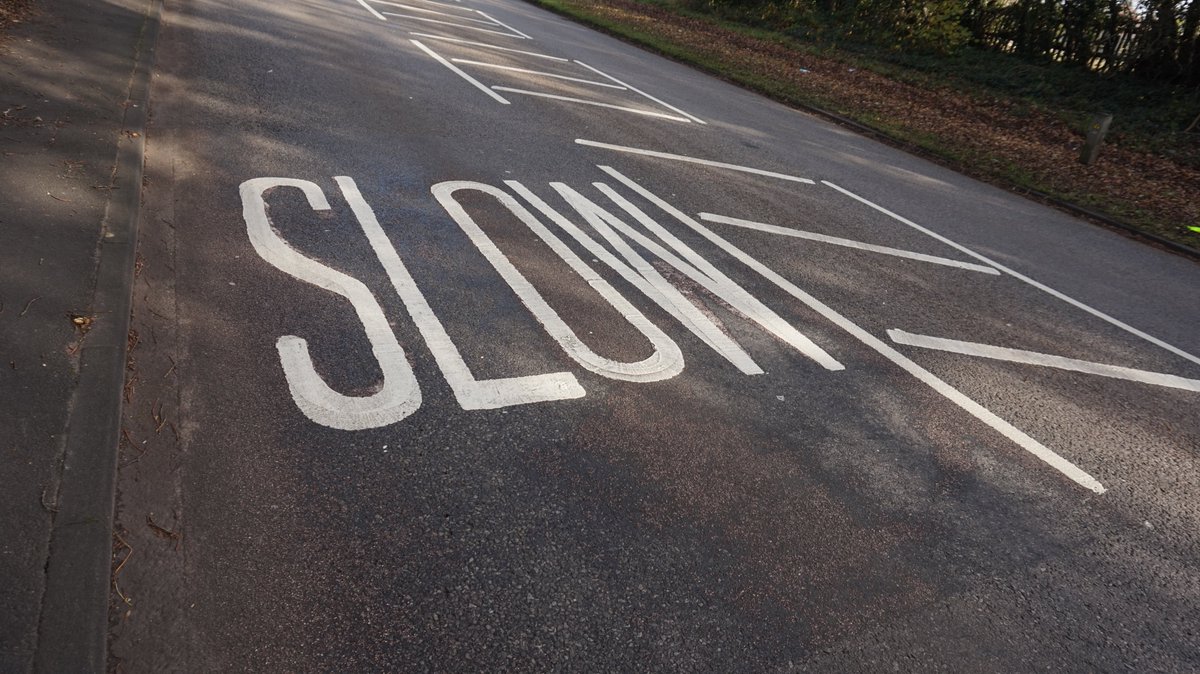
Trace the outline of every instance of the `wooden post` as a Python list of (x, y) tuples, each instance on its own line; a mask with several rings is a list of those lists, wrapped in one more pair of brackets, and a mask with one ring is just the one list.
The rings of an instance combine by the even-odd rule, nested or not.
[(1098, 157), (1101, 146), (1111, 124), (1113, 118), (1112, 114), (1099, 114), (1094, 116), (1089, 125), (1085, 142), (1082, 148), (1079, 160), (1084, 165), (1092, 165)]

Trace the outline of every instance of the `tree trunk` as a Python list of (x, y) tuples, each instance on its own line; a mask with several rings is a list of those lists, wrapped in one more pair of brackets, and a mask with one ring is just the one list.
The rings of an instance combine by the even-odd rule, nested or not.
[[(1185, 12), (1179, 56), (1180, 63), (1183, 68), (1186, 83), (1200, 84), (1200, 0), (1191, 0)], [(1191, 125), (1195, 127), (1195, 122)]]

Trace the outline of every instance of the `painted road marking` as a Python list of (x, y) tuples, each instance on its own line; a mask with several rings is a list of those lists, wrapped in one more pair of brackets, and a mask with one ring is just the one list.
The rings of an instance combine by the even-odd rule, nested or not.
[(1107, 490), (1099, 481), (1069, 461), (988, 410), (833, 309), (793, 284), (771, 269), (693, 219), (611, 167), (598, 167), (633, 191), (657, 206), (815, 311), (867, 346), (903, 369), (944, 397), (1078, 484), (1096, 493), (1103, 493)]
[(486, 68), (521, 73), (602, 87), (606, 88), (623, 89), (625, 88), (617, 85), (579, 78), (548, 72), (489, 63), (457, 58), (452, 58), (451, 62)]
[(551, 336), (569, 356), (586, 369), (613, 379), (644, 382), (665, 380), (676, 376), (684, 367), (683, 356), (676, 343), (623, 298), (580, 260), (560, 240), (551, 247), (605, 299), (651, 342), (655, 352), (645, 359), (634, 363), (621, 363), (598, 355), (582, 342), (536, 289), (523, 276), (453, 197), (456, 192), (468, 190), (491, 196), (539, 236), (553, 236), (533, 215), (511, 196), (502, 190), (482, 183), (466, 181), (446, 181), (433, 186), (430, 190), (443, 208), (459, 226)]
[[(595, 187), (643, 226), (686, 260), (685, 262), (654, 241), (614, 217), (604, 218), (604, 224), (610, 225), (643, 247), (670, 264), (763, 328), (830, 371), (844, 370), (844, 366), (811, 340), (680, 240), (619, 194), (603, 183), (594, 183)], [(585, 208), (604, 212), (570, 188), (560, 183), (551, 183), (578, 210)]]
[(594, 257), (607, 265), (654, 302), (711, 348), (738, 368), (744, 375), (763, 375), (763, 371), (741, 347), (706, 316), (674, 286), (622, 239), (615, 237), (605, 237), (626, 261), (621, 260), (518, 181), (508, 180), (505, 184), (578, 242)]
[(401, 14), (390, 12), (382, 12), (386, 16), (394, 17), (449, 26), (480, 32), (518, 39), (525, 39), (513, 34), (505, 33), (488, 29), (429, 18)]
[(383, 376), (382, 384), (376, 393), (366, 396), (346, 396), (331, 389), (317, 372), (304, 339), (291, 334), (278, 337), (276, 345), (289, 390), (298, 408), (313, 422), (341, 430), (358, 430), (389, 425), (404, 419), (418, 409), (422, 401), (419, 385), (402, 348), (396, 338), (381, 307), (369, 289), (362, 282), (299, 253), (278, 235), (271, 226), (264, 195), (270, 189), (289, 187), (301, 189), (313, 211), (330, 211), (330, 206), (319, 186), (309, 181), (270, 177), (247, 180), (240, 187), (244, 219), (251, 244), (260, 257), (278, 269), (296, 278), (343, 297), (350, 301), (364, 329)]
[[(548, 72), (458, 58), (446, 60), (418, 41), (412, 40), (417, 46), (478, 88), (486, 91), (495, 99), (506, 104), (510, 101), (494, 93), (499, 91), (619, 110), (636, 114), (686, 123), (694, 122), (704, 124), (703, 120), (581, 61), (575, 60), (576, 64), (593, 72), (612, 82), (613, 84)], [(460, 69), (452, 65), (451, 61), (461, 64), (560, 80), (600, 87), (632, 91), (682, 116), (677, 116), (660, 112), (545, 92), (495, 85), (489, 89)], [(532, 39), (530, 36), (502, 22), (481, 10), (474, 10), (490, 22), (458, 17), (462, 20), (508, 29), (510, 33), (429, 18), (389, 12), (378, 13), (362, 0), (357, 0), (384, 21), (389, 16), (449, 26), (520, 39)], [(412, 31), (412, 35), (462, 44), (493, 49), (563, 62), (569, 59), (473, 41)], [(381, 4), (443, 16), (457, 16), (434, 10), (421, 8), (385, 0), (371, 0)]]
[(699, 219), (707, 221), (730, 225), (802, 239), (903, 258), (915, 260), (994, 275), (1000, 275), (999, 271), (991, 267), (970, 263), (888, 247), (788, 228), (735, 218), (707, 213), (699, 213)]
[(686, 117), (693, 121), (702, 125), (708, 124), (697, 117), (659, 99), (633, 86), (579, 60), (574, 62), (622, 86), (639, 94), (652, 101)]
[(562, 62), (569, 62), (569, 59), (545, 54), (515, 49), (474, 41), (413, 31), (409, 33), (416, 36), (472, 46), (481, 47), (507, 52)]
[(386, 18), (372, 7), (364, 0), (357, 0), (358, 3), (364, 7), (368, 11), (377, 18), (383, 21), (387, 20)]
[(1069, 358), (1030, 351), (914, 334), (892, 328), (886, 332), (894, 343), (996, 360), (1048, 367), (1196, 392), (1200, 392), (1200, 380), (1190, 379), (1177, 376)]
[[(456, 14), (420, 7), (392, 2), (382, 2), (382, 0), (372, 0), (372, 1), (403, 9), (454, 18), (458, 20), (490, 26), (497, 26), (494, 22), (465, 17), (460, 14)], [(453, 9), (462, 9), (456, 7)]]
[[(563, 351), (584, 368), (610, 378), (638, 382), (662, 381), (680, 374), (685, 364), (678, 345), (639, 311), (507, 192), (479, 182), (449, 181), (432, 186), (433, 195)], [(295, 187), (304, 192), (313, 210), (329, 211), (329, 205), (317, 184), (301, 180), (262, 177), (242, 184), (243, 213), (252, 245), (263, 259), (288, 274), (346, 298), (354, 305), (385, 379), (375, 395), (347, 397), (332, 390), (317, 373), (304, 340), (287, 334), (276, 341), (291, 395), (305, 416), (323, 425), (350, 431), (389, 425), (411, 415), (421, 404), (420, 390), (403, 351), (370, 290), (359, 281), (295, 251), (270, 226), (264, 194), (274, 187)], [(662, 260), (744, 315), (832, 371), (844, 367), (630, 201), (602, 182), (592, 185), (649, 234), (644, 234), (562, 182), (549, 184), (622, 258), (613, 254), (515, 180), (506, 184), (564, 231), (747, 374), (762, 373), (753, 360), (638, 254), (635, 245)], [(528, 227), (651, 343), (654, 353), (639, 362), (619, 362), (598, 355), (586, 346), (454, 198), (463, 189), (491, 196)], [(582, 397), (585, 392), (571, 372), (476, 381), (350, 177), (335, 178), (396, 290), (463, 408), (482, 409)], [(907, 372), (956, 405), (1085, 488), (1100, 494), (1106, 489), (1088, 473), (991, 412), (689, 216), (611, 167), (599, 166), (601, 170)], [(1200, 392), (1199, 380), (995, 346), (916, 335), (893, 329), (887, 333), (895, 343), (1021, 363), (1039, 365)]]
[(408, 271), (352, 179), (348, 177), (335, 178), (410, 317), (417, 327), (460, 405), (467, 410), (492, 409), (516, 405), (584, 397), (585, 392), (571, 372), (562, 372), (485, 380), (476, 379)]
[(530, 36), (503, 22), (502, 22), (481, 10), (476, 10), (477, 13), (485, 17), (494, 23), (503, 27), (522, 37), (522, 38), (532, 40)]
[(634, 108), (596, 101), (541, 92), (537, 92), (502, 86), (492, 85), (493, 90), (564, 101), (625, 111), (637, 114), (686, 123), (692, 123), (690, 119), (683, 117), (679, 117), (655, 111)]
[[(433, 0), (412, 0), (414, 1), (463, 12), (474, 12), (474, 10), (458, 5), (453, 5)], [(406, 7), (406, 5), (399, 4), (392, 2), (389, 0), (371, 0), (369, 1), (378, 4), (401, 7)]]
[(503, 104), (508, 105), (509, 101), (497, 94), (487, 87), (433, 51), (417, 40), (411, 40), (412, 43), (452, 71), (494, 99)]
[(783, 180), (807, 184), (815, 184), (814, 180), (749, 167), (670, 153), (624, 146), (576, 138), (575, 143), (581, 145), (652, 157), (702, 165), (775, 178)]
[(1089, 313), (1131, 334), (1195, 363), (1200, 364), (1200, 358), (1150, 335), (1107, 314), (1091, 307), (1037, 281), (932, 231), (829, 181), (821, 181), (826, 185), (851, 198), (862, 203), (891, 218), (948, 245), (1005, 273), (1019, 280)]
[[(920, 225), (831, 182), (822, 180), (823, 184), (943, 243), (972, 257), (1001, 272), (1019, 280), (1089, 313), (1146, 341), (1195, 363), (1200, 364), (1199, 358), (1049, 287)], [(575, 139), (577, 144), (640, 155), (667, 159), (727, 169), (790, 181), (812, 184), (811, 180), (759, 169), (661, 152), (580, 139)]]

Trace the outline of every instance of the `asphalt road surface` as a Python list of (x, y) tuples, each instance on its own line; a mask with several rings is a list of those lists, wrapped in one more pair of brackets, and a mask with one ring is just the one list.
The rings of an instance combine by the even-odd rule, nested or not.
[(1200, 265), (1071, 218), (512, 0), (310, 0), (257, 3), (187, 0), (167, 4), (155, 70), (119, 484), (110, 664), (122, 671), (999, 671), (1194, 670), (1200, 666)]

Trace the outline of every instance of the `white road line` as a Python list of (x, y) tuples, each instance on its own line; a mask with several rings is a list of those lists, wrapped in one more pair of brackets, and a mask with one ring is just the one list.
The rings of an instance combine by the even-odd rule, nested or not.
[(796, 286), (768, 267), (611, 167), (600, 166), (601, 169), (632, 190), (672, 215), (701, 235), (851, 335), (862, 343), (897, 365), (944, 397), (1078, 484), (1096, 493), (1105, 493), (1105, 487), (1089, 474), (977, 403), (839, 313)]
[(503, 408), (508, 406), (584, 397), (585, 392), (571, 372), (562, 372), (479, 380), (473, 375), (459, 351), (400, 258), (377, 219), (371, 207), (366, 203), (352, 178), (338, 175), (335, 179), (339, 186), (413, 322), (417, 327), (460, 405), (467, 410)]
[(409, 33), (416, 36), (472, 46), (487, 48), (505, 52), (514, 53), (561, 62), (569, 62), (569, 59), (533, 52), (515, 49), (474, 41), (413, 31)]
[(637, 114), (687, 123), (691, 123), (691, 120), (683, 117), (678, 117), (655, 111), (644, 110), (584, 99), (577, 98), (500, 86), (492, 86), (494, 90), (577, 103), (625, 111)]
[(533, 38), (526, 34), (503, 22), (502, 22), (481, 10), (476, 10), (477, 13), (485, 17), (494, 23), (507, 29), (521, 36), (525, 39), (533, 40)]
[(528, 74), (608, 88), (623, 89), (623, 87), (616, 85), (541, 71), (516, 67), (508, 66), (457, 58), (451, 58), (452, 62), (480, 67)]
[(461, 15), (420, 7), (392, 2), (384, 2), (381, 0), (372, 0), (376, 2), (398, 8), (457, 19), (487, 26), (496, 27), (495, 23), (467, 17)]
[(459, 28), (517, 39), (523, 39), (516, 35), (493, 30), (435, 19), (401, 14), (390, 12), (383, 12), (384, 15), (394, 17), (424, 22), (450, 26)]
[(633, 86), (579, 60), (575, 60), (575, 63), (584, 67), (651, 100), (702, 125), (708, 124), (697, 117), (659, 99)]
[(783, 180), (807, 184), (815, 184), (813, 180), (749, 167), (670, 153), (642, 149), (582, 139), (575, 139), (576, 144), (646, 156), (690, 163), (775, 178)]
[[(710, 347), (747, 375), (763, 374), (763, 371), (739, 345), (719, 328), (650, 264), (620, 238), (615, 236), (608, 240), (629, 263), (623, 262), (578, 227), (519, 182), (508, 180), (504, 183), (511, 188), (585, 248), (593, 256), (606, 264), (672, 316)], [(605, 216), (601, 209), (589, 209), (582, 214), (587, 222), (601, 226), (597, 231), (605, 235)]]
[(1200, 358), (1150, 335), (1092, 307), (1070, 297), (972, 250), (911, 221), (848, 190), (823, 179), (822, 183), (867, 206), (954, 248), (1040, 290), (1089, 313), (1131, 334), (1195, 363), (1200, 364)]
[[(453, 5), (433, 0), (412, 0), (414, 1), (463, 12), (474, 12), (474, 10), (457, 5)], [(402, 7), (406, 6), (392, 2), (389, 0), (368, 0), (377, 4), (389, 5)]]
[(434, 52), (417, 40), (410, 40), (411, 42), (436, 60), (461, 77), (502, 104), (510, 104), (509, 101), (492, 91), (487, 87), (439, 55)]
[(886, 331), (894, 343), (996, 360), (1048, 367), (1196, 392), (1200, 392), (1200, 380), (1190, 379), (1177, 376), (1057, 356), (1036, 352), (908, 333), (897, 329)]
[(708, 213), (700, 213), (699, 218), (703, 220), (771, 233), (887, 255), (969, 270), (992, 275), (1000, 275), (999, 271), (991, 267), (970, 263), (888, 247), (871, 244), (789, 228)]
[[(801, 332), (681, 241), (672, 235), (637, 207), (603, 183), (592, 184), (639, 223), (687, 260), (686, 262), (649, 237), (616, 218), (590, 219), (589, 224), (624, 255), (631, 249), (610, 231), (610, 226), (652, 254), (684, 274), (738, 313), (830, 371), (840, 371), (845, 369), (843, 365), (822, 349)], [(559, 183), (550, 183), (571, 202), (580, 204), (581, 196), (577, 193), (571, 194), (568, 187)]]
[[(740, 314), (757, 323), (764, 329), (831, 372), (844, 370), (845, 366), (691, 248), (606, 184), (597, 182), (592, 185), (688, 262), (685, 262), (648, 237), (616, 218), (609, 219), (607, 223), (590, 222), (594, 226), (607, 224), (680, 271), (720, 299)], [(577, 193), (573, 198), (557, 183), (550, 183), (572, 202), (580, 201)], [(616, 246), (612, 238), (602, 232), (603, 236)]]
[(383, 21), (387, 21), (387, 19), (372, 7), (364, 0), (356, 0), (361, 5), (377, 18)]
[[(568, 355), (586, 369), (613, 379), (639, 382), (662, 381), (678, 375), (684, 368), (683, 355), (677, 344), (607, 284), (514, 198), (502, 190), (483, 183), (464, 181), (446, 181), (430, 187), (432, 194), (544, 328)], [(489, 195), (541, 238), (620, 314), (651, 343), (654, 352), (643, 360), (631, 363), (616, 361), (598, 355), (580, 339), (538, 291), (520, 272), (470, 216), (455, 197), (455, 193), (464, 190)]]
[(263, 177), (245, 181), (240, 187), (244, 218), (251, 244), (260, 257), (276, 268), (300, 280), (341, 296), (351, 303), (370, 343), (383, 379), (376, 392), (365, 396), (348, 396), (332, 390), (315, 368), (306, 339), (293, 335), (284, 335), (278, 338), (276, 346), (289, 390), (297, 407), (311, 420), (322, 425), (342, 430), (360, 430), (390, 425), (408, 417), (421, 406), (422, 398), (416, 377), (381, 307), (368, 287), (360, 281), (301, 254), (282, 239), (271, 223), (264, 194), (270, 189), (289, 187), (301, 190), (314, 211), (330, 212), (330, 206), (319, 185), (305, 180)]

